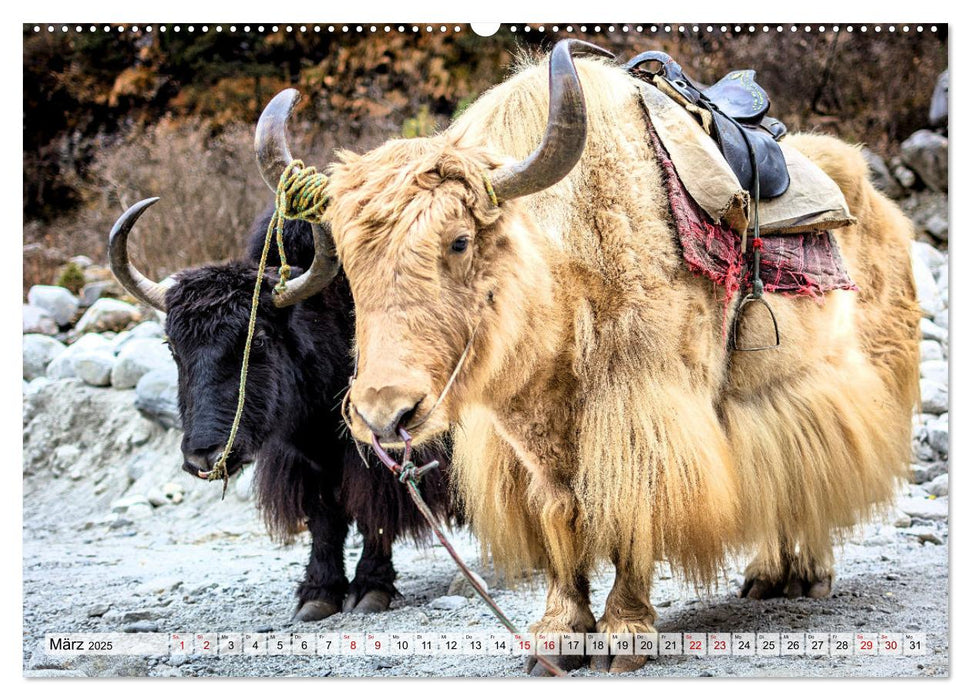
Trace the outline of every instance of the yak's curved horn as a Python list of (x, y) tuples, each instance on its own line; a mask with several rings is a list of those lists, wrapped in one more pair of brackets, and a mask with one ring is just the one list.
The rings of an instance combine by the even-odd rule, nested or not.
[(286, 122), (301, 97), (297, 89), (289, 88), (280, 92), (270, 101), (261, 114), (256, 128), (255, 141), (256, 154), (261, 176), (271, 190), (275, 193), (281, 176), (292, 160), (286, 137)]
[[(290, 87), (282, 91), (271, 100), (261, 115), (256, 128), (255, 146), (260, 173), (267, 185), (275, 194), (281, 175), (292, 160), (286, 137), (286, 122), (300, 98), (299, 91)], [(313, 223), (312, 227), (315, 246), (315, 257), (309, 269), (288, 283), (285, 289), (273, 293), (274, 304), (279, 307), (289, 306), (312, 296), (332, 282), (339, 268), (332, 236), (328, 227)]]
[(158, 201), (158, 196), (138, 202), (128, 209), (114, 224), (109, 237), (109, 267), (118, 281), (129, 293), (140, 301), (162, 312), (166, 311), (165, 295), (167, 287), (149, 279), (139, 272), (129, 260), (128, 251), (128, 237), (131, 230), (144, 211)]
[(523, 161), (496, 170), (490, 175), (493, 188), (498, 200), (510, 200), (540, 191), (553, 185), (565, 177), (579, 161), (585, 145), (587, 127), (586, 108), (578, 75), (572, 57), (575, 53), (590, 53), (613, 58), (613, 54), (597, 46), (575, 39), (560, 40), (553, 48), (549, 60), (549, 117), (543, 140), (537, 149)]

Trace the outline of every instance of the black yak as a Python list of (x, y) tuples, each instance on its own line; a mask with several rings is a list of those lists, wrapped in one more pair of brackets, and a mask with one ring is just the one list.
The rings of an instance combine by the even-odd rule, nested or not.
[[(246, 386), (246, 401), (237, 437), (225, 467), (231, 475), (255, 459), (257, 501), (272, 536), (287, 542), (306, 524), (312, 536), (312, 548), (304, 579), (299, 586), (296, 620), (318, 620), (340, 611), (375, 612), (387, 609), (395, 590), (391, 547), (400, 534), (423, 539), (430, 531), (400, 482), (368, 452), (359, 451), (345, 431), (339, 404), (351, 374), (352, 296), (342, 274), (314, 295), (281, 303), (271, 290), (276, 281), (272, 273), (264, 279)], [(157, 199), (148, 199), (133, 206), (116, 222), (109, 243), (112, 272), (134, 297), (167, 313), (166, 332), (179, 372), (179, 399), (183, 430), (184, 470), (202, 478), (211, 470), (226, 443), (235, 413), (240, 370), (259, 258), (271, 213), (255, 221), (247, 259), (185, 270), (175, 276), (176, 283), (166, 288), (142, 276), (128, 260), (127, 236), (141, 213)], [(440, 460), (443, 468), (428, 473), (420, 483), (423, 495), (439, 519), (454, 520), (442, 450), (435, 448), (421, 456)], [(288, 220), (284, 234), (288, 262), (295, 267), (312, 268), (315, 251), (311, 225)], [(355, 520), (365, 542), (352, 582), (345, 577), (343, 550), (350, 522)], [(268, 262), (270, 274), (280, 263), (274, 246)], [(299, 291), (299, 277), (290, 284)]]

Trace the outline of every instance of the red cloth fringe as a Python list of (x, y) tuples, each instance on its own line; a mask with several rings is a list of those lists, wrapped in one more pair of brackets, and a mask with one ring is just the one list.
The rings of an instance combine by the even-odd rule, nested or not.
[[(670, 206), (685, 260), (690, 270), (725, 288), (723, 324), (723, 337), (727, 338), (730, 306), (736, 292), (751, 285), (751, 269), (741, 248), (741, 238), (726, 225), (713, 222), (687, 192), (666, 150), (649, 120), (649, 131), (662, 172)], [(761, 240), (761, 274), (765, 291), (790, 295), (809, 296), (822, 303), (824, 293), (836, 289), (859, 291), (845, 268), (836, 241), (829, 231), (815, 233), (762, 235)]]

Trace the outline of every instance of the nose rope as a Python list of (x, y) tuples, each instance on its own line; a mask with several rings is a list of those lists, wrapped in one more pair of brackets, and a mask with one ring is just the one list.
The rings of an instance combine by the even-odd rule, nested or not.
[(445, 386), (432, 406), (420, 420), (411, 425), (412, 430), (424, 424), (441, 404), (451, 389), (471, 350), (477, 332), (481, 323), (481, 316), (472, 331), (470, 337)]
[[(418, 482), (424, 474), (439, 466), (437, 461), (433, 461), (418, 468), (411, 460), (411, 435), (404, 428), (399, 428), (398, 433), (406, 446), (401, 463), (396, 462), (381, 445), (377, 437), (372, 434), (372, 446), (380, 461), (405, 485), (412, 500), (435, 534), (469, 583), (506, 629), (513, 634), (519, 634), (519, 630), (477, 579), (445, 535), (433, 513), (422, 497), (418, 487)], [(539, 663), (554, 676), (566, 676), (565, 672), (544, 656), (537, 653), (533, 655)]]
[(328, 179), (313, 168), (306, 168), (301, 160), (293, 160), (283, 171), (277, 188), (274, 211), (268, 226), (257, 271), (256, 281), (253, 292), (240, 373), (237, 406), (227, 443), (209, 472), (198, 471), (198, 477), (211, 481), (223, 479), (223, 499), (228, 487), (229, 474), (226, 464), (235, 442), (245, 405), (248, 370), (261, 290), (270, 246), (275, 236), (281, 265), (279, 269), (280, 279), (275, 288), (278, 292), (285, 289), (291, 270), (287, 263), (284, 246), (283, 233), (285, 219), (302, 219), (317, 222), (327, 202), (325, 189)]

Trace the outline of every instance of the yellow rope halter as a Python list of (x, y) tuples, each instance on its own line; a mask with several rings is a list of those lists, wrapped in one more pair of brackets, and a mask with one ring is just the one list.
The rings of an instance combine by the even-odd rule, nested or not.
[(268, 226), (259, 264), (253, 294), (240, 374), (237, 407), (228, 440), (216, 463), (206, 477), (210, 481), (224, 479), (223, 498), (228, 486), (228, 474), (226, 463), (235, 441), (245, 404), (246, 386), (252, 341), (254, 335), (261, 288), (271, 241), (275, 235), (281, 264), (279, 270), (280, 280), (275, 288), (276, 292), (284, 291), (292, 269), (286, 262), (283, 237), (284, 220), (304, 220), (318, 224), (322, 223), (328, 200), (326, 190), (328, 178), (313, 167), (306, 167), (301, 160), (293, 160), (282, 172), (276, 193), (274, 213)]

